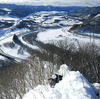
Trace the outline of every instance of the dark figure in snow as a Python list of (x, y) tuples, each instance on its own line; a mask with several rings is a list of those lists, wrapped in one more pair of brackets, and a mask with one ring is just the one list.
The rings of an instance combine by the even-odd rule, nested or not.
[(59, 82), (61, 79), (62, 81), (62, 75), (55, 74), (51, 77), (53, 78), (49, 78), (48, 81), (50, 85), (50, 87), (54, 88), (55, 84)]
[(14, 34), (13, 37), (13, 41), (18, 41), (18, 38), (16, 34)]
[(15, 35), (14, 33), (13, 38), (14, 43), (19, 44), (21, 46), (23, 46), (22, 42), (21, 42), (16, 34)]

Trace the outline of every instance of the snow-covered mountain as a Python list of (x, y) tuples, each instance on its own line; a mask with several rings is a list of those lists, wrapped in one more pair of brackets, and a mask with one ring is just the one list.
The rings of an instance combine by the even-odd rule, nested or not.
[[(99, 71), (100, 49), (99, 51), (100, 35), (99, 31), (100, 23), (100, 14), (95, 14), (90, 20), (89, 13), (84, 16), (87, 20), (83, 21), (81, 18), (67, 13), (72, 12), (76, 9), (82, 8), (84, 7), (61, 7), (43, 6), (37, 7), (17, 5), (7, 5), (3, 7), (0, 4), (0, 61), (0, 69), (7, 66), (11, 66), (11, 63), (15, 64), (15, 62), (18, 64), (23, 63), (15, 67), (17, 68), (12, 68), (2, 75), (3, 71), (0, 76), (4, 80), (0, 82), (0, 90), (1, 94), (0, 98), (3, 97), (4, 99), (7, 97), (9, 99), (13, 97), (19, 99), (19, 97), (25, 99), (52, 99), (50, 98), (57, 99), (83, 99), (81, 98), (88, 99), (99, 99), (96, 95), (100, 89), (96, 90), (94, 86), (87, 81), (85, 77), (87, 77), (91, 82), (97, 81), (99, 82)], [(55, 71), (62, 63), (69, 63), (74, 70), (79, 69), (83, 74), (84, 72), (85, 78), (79, 71), (71, 71), (65, 68), (70, 68), (64, 64), (65, 75), (63, 75), (63, 80), (58, 83), (54, 88), (50, 88), (46, 83), (46, 86), (40, 85), (34, 89), (32, 89), (34, 87), (39, 83), (46, 80), (47, 76), (51, 75), (50, 73)], [(92, 28), (94, 27), (93, 31), (93, 35), (90, 36), (81, 34), (77, 34), (74, 30), (76, 30), (83, 33)], [(60, 68), (59, 73), (62, 74), (63, 69)], [(44, 78), (38, 78), (42, 76)], [(61, 41), (65, 41), (64, 43)], [(5, 82), (3, 85), (3, 81)], [(9, 88), (6, 90), (4, 89)]]
[[(37, 12), (32, 14), (28, 16), (23, 18), (14, 17), (8, 16), (10, 15), (1, 16), (1, 21), (0, 19), (1, 23), (0, 37), (1, 51), (1, 55), (5, 56), (3, 55), (9, 56), (5, 58), (11, 57), (12, 54), (12, 59), (13, 58), (16, 58), (14, 57), (13, 56), (16, 56), (17, 60), (19, 56), (20, 57), (21, 54), (24, 58), (25, 56), (24, 52), (28, 51), (28, 49), (30, 49), (30, 46), (33, 50), (39, 47), (33, 47), (37, 45), (32, 46), (32, 44), (28, 44), (28, 43), (24, 41), (32, 42), (27, 38), (23, 40), (23, 38), (24, 36), (29, 34), (32, 33), (36, 33), (42, 31), (44, 31), (50, 29), (55, 29), (64, 27), (69, 26), (71, 26), (76, 23), (80, 23), (80, 21), (72, 19), (68, 17), (66, 12), (62, 11), (63, 12), (55, 11), (51, 11), (49, 12), (44, 11), (40, 12)], [(13, 38), (14, 34), (16, 34), (21, 42), (26, 46), (23, 47), (19, 44), (15, 42), (14, 42)], [(33, 43), (36, 38), (34, 35), (34, 40), (32, 41)], [(14, 50), (15, 55), (13, 54), (12, 53)], [(7, 9), (5, 9), (8, 11), (11, 11)], [(25, 48), (25, 50), (22, 49)], [(29, 54), (25, 55), (27, 56)], [(8, 23), (8, 27), (7, 25)], [(30, 52), (26, 52), (28, 53)]]
[[(97, 14), (97, 15), (90, 19), (85, 21), (81, 24), (77, 24), (73, 25), (72, 29), (71, 27), (69, 31), (76, 33), (82, 34), (83, 32), (83, 35), (90, 35), (91, 33), (95, 35), (94, 36), (98, 37), (99, 36), (100, 32), (100, 14)], [(98, 33), (98, 36), (97, 35)]]
[(83, 9), (76, 10), (71, 13), (69, 13), (69, 15), (76, 18), (80, 20), (85, 20), (85, 21), (94, 17), (98, 14), (100, 14), (100, 6), (96, 6), (98, 7), (87, 7)]
[[(80, 24), (84, 24), (84, 23), (70, 16), (68, 16), (68, 12), (64, 11), (43, 11), (32, 13), (30, 15), (23, 17), (19, 17), (12, 14), (12, 9), (9, 9), (9, 7), (7, 8), (0, 8), (2, 11), (2, 13), (0, 15), (0, 32), (1, 56), (2, 54), (1, 60), (3, 56), (4, 57), (7, 57), (5, 58), (13, 60), (24, 59), (19, 56), (26, 57), (28, 57), (32, 50), (37, 49), (39, 49), (39, 47), (37, 43), (36, 44), (36, 39), (37, 41), (41, 41), (41, 38), (42, 40), (44, 35), (45, 40), (47, 38), (49, 39), (47, 40), (46, 41), (47, 43), (50, 38), (51, 40), (56, 39), (62, 38), (63, 39), (69, 39), (69, 43), (70, 41), (72, 42), (74, 41), (78, 43), (80, 40), (81, 36), (74, 35), (67, 31), (75, 24), (80, 25)], [(19, 39), (19, 41), (22, 43), (20, 44), (14, 42), (13, 37), (15, 33)], [(37, 37), (44, 31), (46, 31), (46, 36), (44, 33), (43, 36)], [(49, 29), (51, 33), (49, 35), (48, 33)], [(13, 50), (15, 54), (12, 54)], [(97, 15), (96, 20), (99, 16)], [(94, 21), (97, 23), (98, 23), (98, 21)], [(90, 41), (89, 39), (85, 41)], [(51, 32), (54, 31), (56, 32)], [(32, 34), (33, 36), (30, 35)], [(56, 30), (57, 29), (59, 30)], [(52, 36), (49, 36), (50, 35)], [(17, 57), (14, 57), (15, 56)]]
[[(97, 90), (100, 90), (100, 86), (99, 84), (94, 84), (94, 86), (88, 82), (88, 80), (78, 71), (70, 71), (70, 68), (65, 64), (63, 64), (58, 71), (58, 74), (63, 75), (63, 79), (58, 83), (56, 84), (54, 88), (50, 88), (50, 86), (48, 85), (38, 85), (35, 89), (31, 89), (28, 93), (23, 96), (23, 99), (100, 99), (96, 96), (96, 92), (98, 93), (99, 91)], [(95, 86), (96, 85), (99, 87), (97, 89)], [(15, 99), (19, 99), (18, 97)]]

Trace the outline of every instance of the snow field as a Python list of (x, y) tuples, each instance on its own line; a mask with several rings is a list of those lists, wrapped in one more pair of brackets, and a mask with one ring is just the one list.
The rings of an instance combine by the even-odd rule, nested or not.
[(40, 32), (37, 36), (37, 40), (42, 42), (45, 43), (50, 43), (50, 41), (54, 41), (55, 42), (56, 41), (63, 40), (67, 39), (69, 43), (69, 45), (72, 41), (77, 47), (79, 43), (81, 45), (84, 44), (85, 44), (93, 42), (97, 45), (99, 45), (100, 41), (100, 39), (95, 38), (91, 38), (91, 41), (89, 36), (84, 36), (72, 33), (68, 32), (68, 31), (70, 27), (65, 27), (67, 28), (53, 29), (42, 32)]

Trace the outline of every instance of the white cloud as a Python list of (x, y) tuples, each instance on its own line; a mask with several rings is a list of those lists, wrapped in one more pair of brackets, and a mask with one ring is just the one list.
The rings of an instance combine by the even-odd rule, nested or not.
[(13, 3), (20, 4), (33, 5), (47, 5), (60, 6), (99, 6), (100, 4), (100, 0), (0, 0), (0, 3)]

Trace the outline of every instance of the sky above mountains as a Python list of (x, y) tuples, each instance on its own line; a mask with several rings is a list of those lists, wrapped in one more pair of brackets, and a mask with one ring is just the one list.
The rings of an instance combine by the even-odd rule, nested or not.
[(15, 4), (28, 5), (39, 5), (37, 6), (41, 5), (48, 6), (46, 5), (59, 6), (100, 6), (100, 0), (0, 0), (0, 3), (6, 3)]

